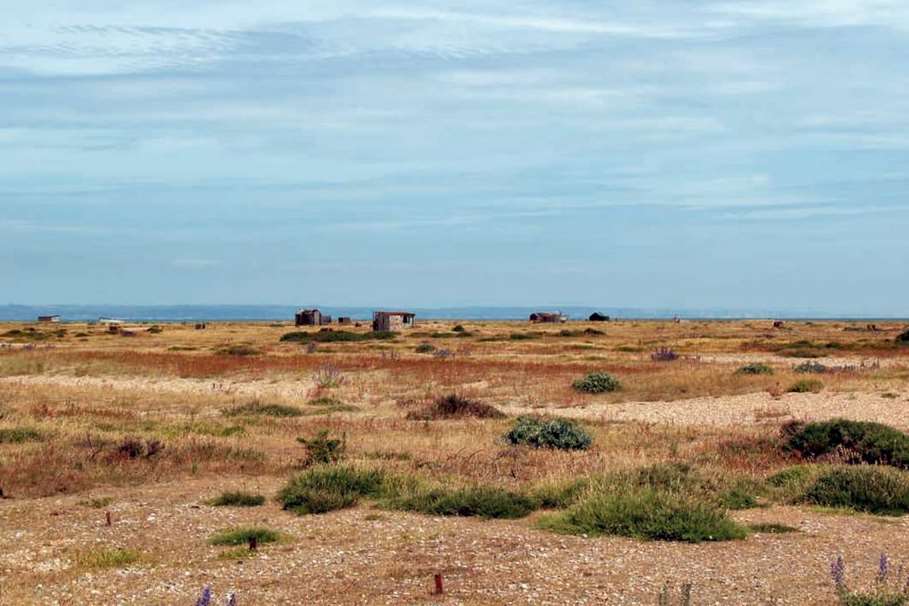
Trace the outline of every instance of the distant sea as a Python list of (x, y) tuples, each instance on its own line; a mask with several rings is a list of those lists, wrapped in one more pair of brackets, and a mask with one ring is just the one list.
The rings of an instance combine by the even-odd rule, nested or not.
[[(334, 317), (347, 316), (359, 320), (371, 319), (373, 309), (399, 309), (394, 307), (343, 307), (327, 305), (166, 305), (20, 305), (0, 305), (0, 321), (33, 321), (40, 315), (61, 315), (62, 321), (78, 322), (93, 321), (103, 317), (142, 322), (220, 321), (293, 321), (295, 311), (301, 307), (314, 307)], [(424, 319), (497, 320), (526, 320), (531, 313), (541, 311), (558, 311), (575, 320), (586, 319), (595, 311), (620, 319), (669, 319), (676, 317), (687, 319), (711, 319), (724, 320), (772, 318), (776, 319), (833, 320), (901, 320), (894, 317), (852, 317), (807, 311), (787, 312), (775, 310), (685, 309), (658, 309), (636, 308), (543, 305), (535, 307), (474, 306), (439, 308), (406, 308)]]

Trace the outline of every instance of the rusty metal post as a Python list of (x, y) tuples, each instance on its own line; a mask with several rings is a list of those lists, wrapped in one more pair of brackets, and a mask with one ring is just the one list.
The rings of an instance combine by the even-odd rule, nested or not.
[(251, 536), (248, 540), (249, 550), (252, 551), (257, 551), (258, 545), (258, 541), (257, 537), (253, 536)]
[(112, 526), (112, 515), (110, 511), (106, 511), (106, 524), (108, 527)]
[(434, 574), (434, 588), (433, 595), (440, 595), (444, 594), (443, 577), (441, 574)]

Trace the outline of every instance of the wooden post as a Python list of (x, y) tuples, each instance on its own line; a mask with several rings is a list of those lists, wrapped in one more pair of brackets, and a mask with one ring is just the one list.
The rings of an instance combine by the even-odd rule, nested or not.
[(251, 536), (248, 540), (249, 550), (252, 551), (257, 551), (258, 543), (257, 537), (253, 536)]
[(106, 511), (106, 524), (108, 527), (112, 526), (112, 516), (110, 511)]
[(434, 574), (434, 588), (433, 595), (440, 595), (444, 594), (443, 577), (441, 574)]

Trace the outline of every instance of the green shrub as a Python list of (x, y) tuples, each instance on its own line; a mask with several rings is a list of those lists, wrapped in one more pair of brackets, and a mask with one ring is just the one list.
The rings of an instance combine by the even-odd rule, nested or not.
[(881, 423), (837, 419), (829, 421), (817, 422), (805, 424), (792, 424), (786, 427), (784, 433), (786, 447), (805, 457), (813, 458), (836, 454), (849, 461), (896, 466), (903, 469), (909, 469), (909, 435)]
[(299, 515), (323, 513), (356, 505), (360, 497), (377, 497), (382, 495), (385, 488), (386, 477), (384, 473), (378, 470), (362, 469), (349, 466), (326, 465), (313, 468), (294, 478), (279, 492), (278, 499), (282, 504), (284, 509), (293, 511)]
[(906, 331), (900, 334), (896, 339), (897, 343), (904, 344), (909, 344), (909, 330), (906, 330)]
[(818, 393), (822, 391), (824, 386), (823, 382), (815, 379), (804, 379), (796, 382), (790, 386), (786, 391), (790, 393)]
[(537, 508), (537, 501), (525, 495), (494, 487), (484, 486), (476, 486), (451, 490), (443, 487), (420, 490), (408, 495), (391, 499), (385, 504), (390, 508), (433, 515), (452, 516), (473, 516), (485, 518), (515, 519), (527, 516)]
[(643, 489), (639, 491), (592, 494), (565, 512), (543, 518), (540, 526), (558, 532), (590, 536), (615, 535), (644, 539), (688, 542), (719, 541), (745, 538), (747, 530), (727, 517), (723, 511), (706, 503), (681, 498), (677, 495), (652, 489)]
[(583, 450), (589, 448), (592, 442), (591, 436), (579, 425), (573, 421), (566, 419), (546, 419), (530, 416), (524, 416), (517, 418), (512, 428), (504, 437), (507, 442), (516, 445), (527, 445), (536, 448), (550, 448), (564, 450)]
[(432, 353), (436, 351), (436, 347), (430, 343), (421, 343), (415, 348), (415, 352), (423, 354), (428, 353)]
[(802, 501), (822, 506), (848, 508), (877, 514), (894, 515), (902, 515), (909, 512), (909, 473), (884, 467), (868, 466), (844, 466), (831, 468), (820, 475), (804, 494)]
[(17, 444), (27, 442), (37, 442), (43, 439), (42, 435), (37, 429), (17, 427), (15, 428), (0, 429), (0, 444)]
[(597, 394), (600, 393), (613, 392), (617, 390), (621, 387), (620, 381), (608, 373), (604, 372), (590, 373), (583, 378), (575, 381), (573, 384), (574, 389), (584, 392)]
[(460, 324), (454, 326), (452, 330), (453, 332), (458, 333), (462, 333), (466, 332), (466, 330), (464, 326)]
[(276, 404), (265, 404), (258, 401), (251, 401), (251, 402), (232, 408), (224, 413), (229, 416), (260, 416), (283, 417), (293, 417), (302, 416), (303, 412), (299, 409), (291, 406)]
[(773, 368), (766, 364), (762, 363), (752, 363), (741, 367), (736, 372), (736, 374), (745, 375), (773, 375), (774, 372)]
[(263, 505), (265, 502), (265, 497), (260, 495), (237, 491), (238, 492), (225, 492), (209, 502), (210, 505), (218, 507), (224, 506), (239, 507), (254, 507)]
[(827, 372), (828, 368), (823, 364), (813, 361), (808, 361), (797, 365), (793, 368), (794, 372), (802, 374), (822, 374)]
[(231, 546), (244, 545), (249, 543), (251, 539), (255, 539), (260, 544), (276, 542), (281, 538), (278, 532), (262, 527), (244, 527), (235, 529), (223, 531), (215, 534), (209, 540), (209, 544), (217, 546)]
[(335, 463), (341, 460), (344, 456), (346, 448), (346, 440), (343, 435), (340, 439), (331, 437), (328, 430), (320, 430), (315, 437), (308, 439), (298, 436), (297, 441), (304, 445), (307, 450), (309, 464), (324, 464)]

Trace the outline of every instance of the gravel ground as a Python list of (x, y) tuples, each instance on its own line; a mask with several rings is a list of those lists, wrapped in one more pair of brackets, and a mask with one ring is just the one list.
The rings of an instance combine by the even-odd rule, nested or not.
[[(251, 487), (250, 480), (225, 478), (98, 492), (92, 496), (112, 496), (113, 526), (105, 526), (104, 510), (84, 506), (88, 494), (30, 501), (5, 500), (1, 505), (3, 521), (0, 537), (6, 548), (0, 558), (1, 604), (192, 604), (204, 584), (211, 584), (218, 595), (237, 590), (242, 605), (265, 604), (656, 604), (661, 586), (693, 583), (693, 604), (830, 604), (833, 598), (827, 576), (829, 560), (840, 552), (852, 566), (852, 578), (871, 579), (882, 549), (898, 561), (909, 562), (909, 520), (823, 513), (798, 508), (774, 507), (735, 514), (740, 521), (784, 523), (800, 530), (790, 534), (756, 534), (743, 541), (696, 545), (636, 541), (611, 537), (591, 539), (552, 534), (533, 528), (533, 520), (501, 521), (432, 517), (374, 510), (366, 506), (322, 516), (298, 517), (280, 510), (274, 503), (255, 509), (211, 508), (202, 502), (228, 485)], [(286, 533), (285, 543), (265, 546), (251, 559), (219, 559), (226, 548), (208, 546), (206, 540), (213, 532), (238, 525), (262, 524)], [(72, 567), (74, 552), (103, 546), (131, 547), (145, 554), (141, 562), (121, 570), (81, 570)], [(430, 597), (433, 574), (444, 574), (446, 595)], [(263, 493), (272, 494), (280, 483), (272, 479), (257, 486)]]
[[(559, 408), (558, 415), (615, 422), (634, 421), (693, 426), (738, 426), (743, 424), (780, 423), (790, 419), (821, 420), (840, 417), (849, 419), (881, 422), (905, 429), (909, 427), (909, 394), (904, 391), (887, 396), (882, 394), (857, 392), (851, 393), (787, 394), (777, 397), (765, 392), (760, 392), (736, 396), (703, 397), (669, 402), (630, 402), (615, 404), (596, 404), (575, 408)], [(503, 407), (503, 411), (509, 414), (539, 413), (539, 409), (516, 407)]]
[[(654, 402), (627, 402), (615, 404), (595, 404), (574, 408), (559, 408), (558, 415), (607, 421), (636, 421), (695, 426), (735, 425), (761, 423), (778, 423), (791, 419), (826, 419), (839, 417), (887, 423), (902, 428), (909, 428), (909, 391), (889, 391), (878, 393), (863, 392), (772, 395), (766, 392)], [(256, 380), (246, 381), (220, 380), (216, 381), (184, 378), (30, 376), (24, 377), (0, 378), (0, 383), (25, 387), (32, 385), (58, 385), (66, 387), (86, 387), (118, 390), (131, 393), (144, 392), (208, 395), (224, 395), (255, 398), (279, 397), (289, 399), (305, 399), (314, 386), (309, 380)], [(516, 406), (499, 407), (508, 414), (540, 413), (540, 409)]]

